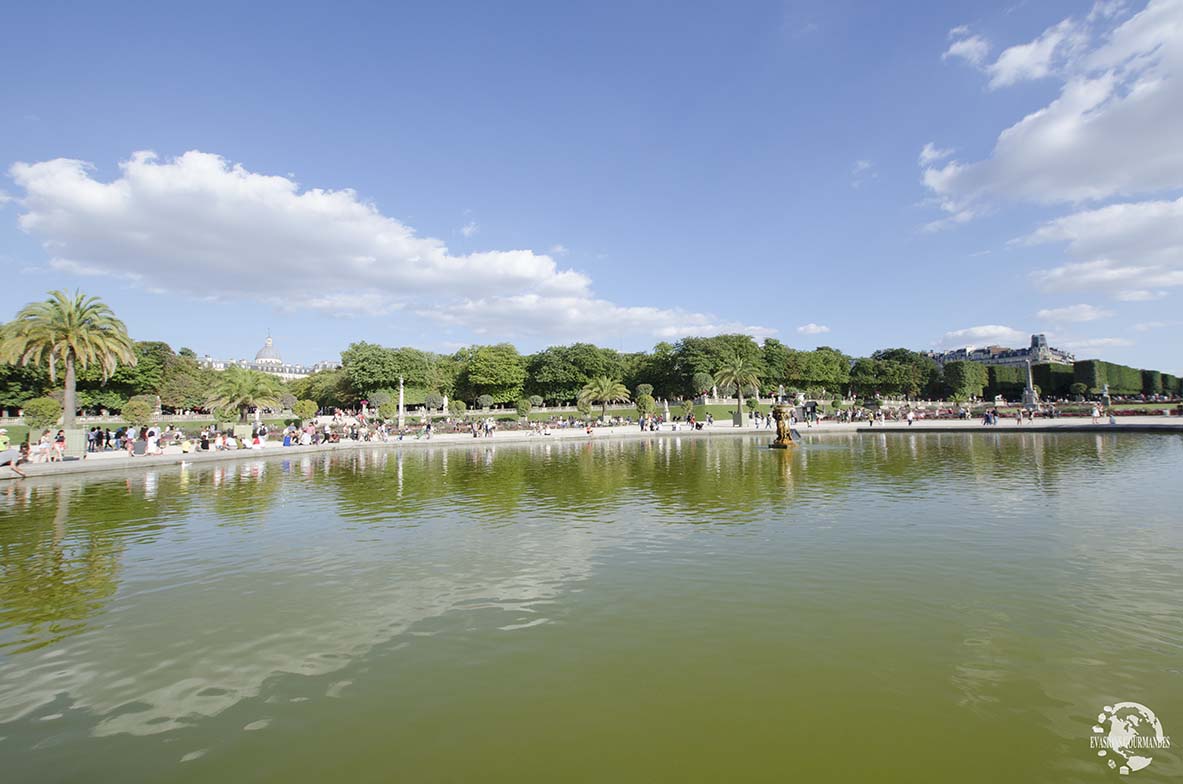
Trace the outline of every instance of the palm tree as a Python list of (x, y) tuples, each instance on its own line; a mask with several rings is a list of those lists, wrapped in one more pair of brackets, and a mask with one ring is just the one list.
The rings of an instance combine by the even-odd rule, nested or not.
[(14, 320), (0, 327), (0, 360), (14, 364), (46, 366), (51, 382), (56, 382), (59, 364), (64, 368), (63, 427), (74, 427), (76, 411), (76, 371), (95, 365), (100, 368), (105, 383), (121, 362), (127, 365), (136, 365), (134, 345), (127, 333), (125, 326), (99, 298), (84, 295), (77, 291), (71, 297), (59, 290), (53, 290), (46, 301), (27, 304)]
[(759, 378), (754, 363), (737, 353), (731, 359), (725, 360), (716, 372), (714, 378), (715, 384), (720, 387), (725, 387), (734, 385), (737, 398), (737, 412), (738, 422), (741, 426), (745, 421), (743, 391), (745, 387), (756, 387), (759, 383)]
[(233, 408), (239, 410), (240, 421), (246, 421), (250, 409), (277, 405), (283, 393), (277, 378), (262, 372), (249, 370), (234, 365), (220, 373), (206, 402), (207, 407), (211, 410)]
[(628, 402), (630, 398), (628, 389), (618, 380), (608, 376), (599, 376), (591, 379), (581, 390), (579, 394), (579, 400), (589, 403), (602, 403), (602, 419), (606, 418), (607, 406), (609, 402)]

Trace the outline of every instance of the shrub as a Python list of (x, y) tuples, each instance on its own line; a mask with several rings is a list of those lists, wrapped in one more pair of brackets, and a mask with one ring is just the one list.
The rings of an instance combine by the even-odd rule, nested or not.
[(59, 402), (49, 397), (38, 397), (26, 401), (23, 406), (23, 416), (31, 435), (35, 431), (42, 431), (55, 425), (62, 416), (63, 410)]
[(298, 400), (292, 407), (292, 411), (300, 420), (305, 421), (315, 417), (318, 409), (318, 405), (315, 401), (304, 399), (306, 400)]
[(714, 385), (714, 378), (708, 373), (699, 372), (692, 375), (692, 382), (694, 389), (694, 394), (699, 395), (711, 390)]
[(397, 400), (387, 400), (378, 406), (379, 413), (382, 418), (388, 420), (397, 420), (399, 411)]
[(577, 410), (581, 415), (585, 419), (590, 416), (592, 405), (590, 401), (586, 398), (582, 398), (577, 401)]
[(437, 392), (427, 392), (424, 397), (424, 404), (428, 410), (433, 411), (443, 408), (443, 404), (444, 400), (442, 395)]
[(448, 403), (448, 412), (453, 416), (459, 417), (464, 415), (467, 410), (467, 406), (465, 402), (458, 399), (454, 399)]
[(477, 399), (478, 406), (482, 409), (489, 409), (495, 402), (493, 396), (486, 394), (482, 394)]
[(515, 405), (516, 410), (519, 416), (523, 418), (527, 417), (532, 407), (529, 399), (524, 398), (518, 400)]
[(121, 417), (126, 423), (138, 427), (148, 426), (156, 416), (156, 400), (154, 396), (144, 395), (138, 395), (129, 399), (122, 409)]
[(642, 395), (647, 395), (652, 396), (654, 387), (650, 384), (638, 384), (635, 390), (635, 396), (638, 397)]
[(532, 407), (542, 407), (544, 403), (544, 399), (538, 395), (531, 395), (528, 399)]
[(638, 415), (642, 417), (652, 414), (656, 411), (656, 401), (651, 394), (641, 393), (636, 396), (634, 401)]

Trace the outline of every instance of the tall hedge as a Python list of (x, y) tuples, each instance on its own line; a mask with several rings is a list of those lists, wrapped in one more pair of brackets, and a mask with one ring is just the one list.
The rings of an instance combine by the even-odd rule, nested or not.
[(988, 382), (985, 394), (990, 397), (1001, 395), (1007, 399), (1020, 399), (1026, 386), (1027, 379), (1025, 366), (1010, 366), (990, 365), (988, 369)]
[(1141, 394), (1143, 387), (1142, 371), (1135, 368), (1097, 360), (1082, 360), (1074, 363), (1074, 377), (1077, 382), (1084, 383), (1092, 394), (1100, 393), (1107, 383), (1111, 393), (1122, 395)]
[(1146, 370), (1141, 370), (1142, 380), (1142, 392), (1148, 395), (1161, 394), (1163, 391), (1163, 382), (1162, 373), (1158, 371)]
[(1055, 363), (1033, 364), (1032, 371), (1035, 385), (1039, 388), (1043, 397), (1067, 397), (1070, 393), (1070, 387), (1074, 382), (1074, 367), (1069, 365)]
[(1178, 395), (1183, 393), (1183, 389), (1181, 389), (1181, 379), (1169, 373), (1161, 373), (1163, 392), (1172, 395)]

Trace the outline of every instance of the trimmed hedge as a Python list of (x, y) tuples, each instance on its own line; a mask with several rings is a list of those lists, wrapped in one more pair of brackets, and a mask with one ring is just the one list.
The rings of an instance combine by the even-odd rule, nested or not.
[(1066, 397), (1071, 394), (1070, 387), (1074, 382), (1074, 367), (1070, 365), (1051, 363), (1033, 365), (1032, 370), (1035, 385), (1039, 388), (1043, 397)]
[(1126, 395), (1140, 394), (1143, 390), (1143, 375), (1141, 370), (1126, 366), (1097, 360), (1084, 360), (1075, 362), (1074, 369), (1075, 381), (1083, 383), (1088, 387), (1091, 394), (1099, 394), (1107, 383), (1111, 394)]
[(1162, 372), (1147, 370), (1141, 370), (1142, 380), (1142, 392), (1147, 395), (1160, 394), (1163, 392)]
[(988, 382), (985, 393), (989, 397), (1000, 395), (1007, 399), (1019, 399), (1026, 387), (1026, 367), (990, 365), (988, 369)]

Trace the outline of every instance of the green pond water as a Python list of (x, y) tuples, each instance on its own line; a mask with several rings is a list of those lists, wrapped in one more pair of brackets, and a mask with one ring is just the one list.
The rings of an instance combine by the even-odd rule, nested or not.
[[(792, 452), (771, 451), (755, 437), (689, 438), (364, 450), (0, 485), (0, 782), (517, 782), (712, 781), (1047, 782), (1168, 781), (1183, 778), (1183, 436), (886, 434), (817, 437)], [(1121, 700), (1154, 709), (1176, 746), (1128, 779), (1107, 768), (1088, 741), (1099, 710)]]

